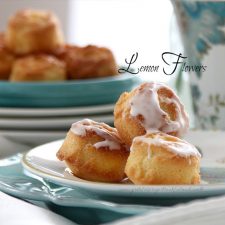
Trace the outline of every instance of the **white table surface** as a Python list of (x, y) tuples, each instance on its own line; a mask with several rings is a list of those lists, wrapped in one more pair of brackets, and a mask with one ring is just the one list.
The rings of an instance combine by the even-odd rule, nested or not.
[(0, 192), (0, 224), (3, 225), (57, 225), (74, 225), (76, 224), (72, 222), (63, 217), (56, 214), (50, 211), (23, 201), (10, 196)]

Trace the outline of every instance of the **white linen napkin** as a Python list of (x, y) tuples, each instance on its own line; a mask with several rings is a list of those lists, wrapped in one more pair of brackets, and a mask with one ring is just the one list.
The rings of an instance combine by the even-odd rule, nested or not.
[(24, 152), (32, 148), (32, 146), (27, 145), (19, 143), (13, 140), (11, 140), (5, 137), (1, 136), (0, 137), (0, 158), (2, 158), (15, 154), (19, 152)]
[(108, 225), (170, 225), (168, 224), (177, 225), (181, 225), (179, 224), (186, 225), (225, 225), (225, 197), (216, 197), (204, 200), (200, 200), (194, 201), (190, 203), (172, 207), (170, 208), (160, 210), (148, 214), (148, 213), (142, 216), (137, 216), (130, 218), (107, 224)]
[(49, 210), (44, 209), (39, 207), (15, 198), (0, 192), (0, 224), (4, 225), (38, 225), (36, 224), (45, 225), (76, 225), (73, 222), (54, 213)]

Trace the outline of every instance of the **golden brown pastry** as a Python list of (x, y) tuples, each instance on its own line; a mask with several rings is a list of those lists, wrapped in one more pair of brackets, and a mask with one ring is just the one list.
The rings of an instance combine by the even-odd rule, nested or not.
[(33, 53), (37, 53), (41, 52), (50, 53), (55, 52), (56, 49), (62, 47), (64, 43), (63, 35), (62, 34), (57, 17), (53, 14), (51, 12), (38, 10), (27, 9), (19, 11), (14, 15), (10, 19), (7, 27), (6, 34), (6, 45), (10, 50), (16, 54), (21, 55)]
[(93, 46), (94, 45), (89, 45), (85, 47), (71, 46), (66, 46), (63, 54), (61, 54), (60, 58), (64, 60), (66, 62), (67, 68), (67, 72), (70, 79), (83, 79), (99, 77), (103, 77), (112, 76), (117, 74), (117, 66), (114, 57), (112, 53), (109, 49), (101, 47)]
[(118, 136), (116, 129), (109, 126), (103, 123), (98, 123), (88, 119), (87, 119), (74, 123), (69, 131), (63, 144), (57, 153), (58, 160), (65, 160), (66, 164), (70, 168), (74, 175), (84, 179), (93, 181), (110, 182), (120, 182), (125, 177), (124, 170), (127, 159), (129, 152)]
[(196, 148), (190, 144), (176, 137), (162, 133), (150, 133), (143, 136), (136, 137), (133, 141), (131, 148), (130, 156), (128, 158), (127, 163), (125, 168), (125, 172), (129, 179), (135, 184), (200, 184), (200, 175), (199, 168), (200, 158), (200, 154)]
[(4, 34), (2, 33), (0, 33), (0, 80), (6, 80), (8, 79), (11, 72), (12, 66), (14, 61), (14, 57), (12, 53), (7, 49), (5, 45)]
[(60, 60), (53, 56), (43, 54), (39, 54), (37, 55), (32, 55), (17, 59), (14, 63), (10, 77), (10, 81), (58, 81), (65, 80), (66, 78), (66, 70), (64, 62), (60, 61)]
[(144, 135), (148, 131), (152, 132), (157, 131), (161, 131), (165, 133), (180, 137), (185, 134), (189, 126), (189, 122), (187, 114), (184, 109), (184, 107), (180, 101), (177, 95), (169, 87), (164, 84), (160, 83), (149, 82), (141, 85), (129, 93), (126, 92), (121, 95), (115, 106), (114, 111), (114, 124), (118, 131), (122, 139), (126, 144), (130, 146), (134, 137)]

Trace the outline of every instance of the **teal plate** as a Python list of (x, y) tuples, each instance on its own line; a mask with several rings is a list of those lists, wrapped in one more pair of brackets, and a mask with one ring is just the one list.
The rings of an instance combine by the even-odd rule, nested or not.
[(21, 163), (22, 154), (18, 154), (11, 157), (4, 159), (0, 160), (0, 190), (4, 192), (19, 198), (28, 200), (37, 201), (41, 201), (47, 203), (52, 203), (58, 206), (74, 207), (94, 209), (101, 210), (109, 211), (115, 213), (123, 214), (127, 216), (135, 215), (152, 211), (160, 208), (160, 207), (144, 205), (138, 205), (124, 204), (120, 204), (113, 202), (105, 201), (95, 196), (90, 197), (76, 190), (76, 188), (69, 188), (64, 186), (60, 186), (47, 181), (37, 176), (29, 176), (24, 173)]
[(126, 73), (121, 75), (110, 77), (93, 79), (70, 81), (46, 83), (40, 82), (17, 82), (0, 81), (0, 103), (1, 107), (67, 107), (74, 106), (97, 105), (103, 104), (114, 103), (118, 98), (122, 92), (131, 90), (135, 86), (140, 83), (140, 78), (130, 74)]

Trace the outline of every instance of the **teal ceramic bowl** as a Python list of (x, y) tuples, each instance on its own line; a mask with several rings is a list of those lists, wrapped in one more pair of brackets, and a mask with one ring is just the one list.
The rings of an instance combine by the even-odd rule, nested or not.
[(116, 102), (116, 101), (122, 92), (131, 90), (135, 86), (140, 82), (140, 78), (136, 76), (129, 74), (125, 74), (120, 75), (111, 77), (94, 79), (83, 80), (69, 81), (49, 83), (25, 82), (21, 82), (15, 83), (5, 81), (0, 83), (0, 107), (68, 107), (75, 106), (96, 105), (112, 103)]

